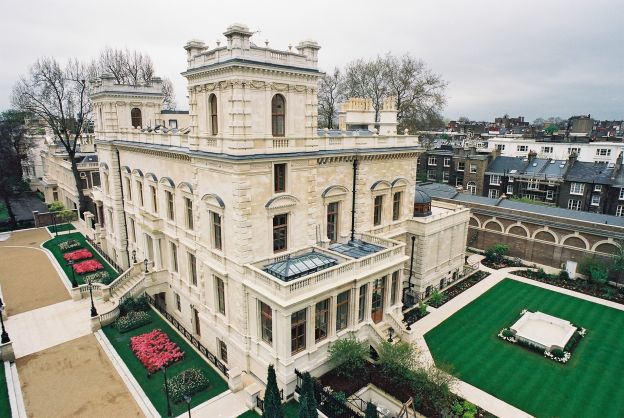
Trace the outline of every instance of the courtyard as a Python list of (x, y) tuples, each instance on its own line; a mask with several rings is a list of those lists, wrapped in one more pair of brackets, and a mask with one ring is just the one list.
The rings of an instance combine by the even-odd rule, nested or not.
[[(449, 365), (454, 376), (500, 399), (537, 417), (616, 417), (624, 415), (624, 389), (621, 384), (621, 371), (624, 367), (624, 358), (614, 355), (624, 342), (624, 336), (616, 331), (624, 327), (624, 312), (574, 297), (510, 279), (505, 279), (493, 287), (426, 334), (425, 340), (437, 365)], [(566, 364), (556, 363), (533, 351), (501, 340), (497, 335), (502, 328), (515, 321), (523, 309), (543, 312), (584, 326), (589, 330), (588, 334), (579, 344), (570, 361)]]

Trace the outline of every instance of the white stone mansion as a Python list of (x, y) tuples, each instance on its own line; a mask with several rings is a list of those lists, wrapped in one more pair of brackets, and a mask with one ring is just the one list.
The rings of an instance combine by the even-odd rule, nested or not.
[(340, 131), (317, 130), (317, 81), (323, 74), (317, 68), (319, 46), (313, 41), (300, 42), (294, 51), (280, 51), (254, 45), (247, 27), (233, 24), (225, 33), (227, 44), (210, 48), (199, 40), (186, 43), (189, 115), (179, 116), (175, 128), (162, 122), (160, 84), (140, 87), (118, 85), (106, 76), (93, 83), (96, 143), (99, 155), (101, 186), (94, 189), (93, 198), (97, 206), (97, 238), (107, 253), (125, 268), (136, 260), (148, 259), (159, 281), (145, 289), (231, 369), (236, 368), (265, 380), (267, 364), (275, 364), (279, 385), (288, 394), (295, 390), (294, 368), (319, 374), (326, 370), (328, 346), (348, 334), (369, 340), (374, 347), (391, 327), (400, 334), (403, 290), (408, 280), (412, 236), (416, 236), (412, 281), (416, 292), (426, 292), (455, 280), (463, 270), (469, 210), (458, 205), (433, 203), (419, 192), (415, 203), (416, 166), (420, 150), (417, 136), (396, 133), (396, 111), (393, 100), (386, 100), (376, 130), (373, 112), (367, 100), (350, 100), (343, 108)]

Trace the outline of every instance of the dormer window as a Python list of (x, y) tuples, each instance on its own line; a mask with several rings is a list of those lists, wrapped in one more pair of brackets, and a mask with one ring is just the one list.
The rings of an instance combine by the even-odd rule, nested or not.
[(277, 93), (272, 100), (272, 135), (275, 137), (285, 137), (285, 100), (283, 96)]
[(215, 94), (211, 94), (209, 102), (210, 107), (211, 123), (211, 133), (212, 135), (216, 135), (218, 134), (218, 130), (217, 107), (217, 99)]
[(139, 128), (143, 125), (142, 122), (142, 114), (140, 109), (138, 108), (135, 108), (131, 109), (131, 123), (133, 128)]

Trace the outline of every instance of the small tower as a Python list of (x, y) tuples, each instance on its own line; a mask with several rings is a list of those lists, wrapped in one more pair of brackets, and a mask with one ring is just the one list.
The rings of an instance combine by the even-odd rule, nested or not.
[(426, 193), (420, 190), (416, 189), (414, 199), (414, 206), (413, 217), (424, 217), (432, 215), (431, 206), (431, 197)]
[(397, 118), (396, 97), (392, 96), (384, 98), (382, 108), (379, 113), (380, 114), (379, 127), (379, 134), (384, 135), (397, 135)]

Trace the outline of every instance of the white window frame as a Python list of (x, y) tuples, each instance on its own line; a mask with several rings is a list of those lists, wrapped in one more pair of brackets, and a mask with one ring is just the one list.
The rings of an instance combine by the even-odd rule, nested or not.
[(600, 195), (592, 195), (591, 197), (591, 201), (590, 205), (593, 206), (599, 206), (600, 204)]
[(624, 205), (618, 205), (616, 208), (615, 216), (622, 217), (624, 214)]
[(450, 172), (448, 171), (443, 171), (442, 176), (442, 182), (444, 183), (448, 183), (450, 178)]
[(476, 192), (477, 188), (476, 183), (471, 181), (467, 183), (467, 188), (468, 192), (472, 195), (476, 195)]
[[(427, 170), (427, 180), (432, 181), (436, 181), (437, 179), (437, 174), (436, 170)], [(430, 174), (433, 173), (433, 176)]]
[(572, 182), (570, 186), (570, 194), (573, 195), (583, 195), (584, 191), (584, 183), (582, 183)]
[(581, 210), (581, 201), (579, 200), (573, 199), (569, 199), (568, 202), (567, 208), (570, 210), (574, 210), (579, 211)]
[(506, 194), (514, 195), (513, 194), (513, 186), (512, 184), (508, 184), (506, 190)]
[(546, 200), (553, 200), (554, 198), (554, 191), (552, 190), (547, 190), (546, 193)]
[(497, 189), (489, 189), (488, 196), (489, 198), (498, 199), (499, 195), (499, 190)]
[(500, 185), (500, 175), (490, 175), (490, 185)]
[(451, 158), (449, 157), (444, 157), (443, 163), (443, 167), (450, 167), (451, 165)]
[(599, 185), (594, 185), (594, 192), (601, 192), (602, 190), (602, 185), (597, 184)]
[(437, 166), (437, 157), (435, 156), (429, 156), (428, 159), (428, 165), (431, 166)]
[(529, 179), (527, 185), (527, 190), (539, 190), (539, 182), (535, 179)]
[(553, 153), (553, 147), (551, 146), (545, 146), (541, 147), (541, 152), (546, 154), (550, 154)]
[(618, 200), (624, 200), (624, 187), (622, 188), (620, 188), (619, 196)]
[(470, 168), (470, 173), (477, 173), (477, 165), (475, 164), (470, 164), (469, 170)]
[(517, 151), (520, 152), (527, 152), (528, 150), (528, 145), (517, 145)]
[(611, 156), (611, 149), (607, 148), (600, 148), (596, 149), (596, 156)]
[(456, 166), (456, 170), (458, 171), (462, 171), (462, 173), (465, 169), (465, 161), (458, 161)]

